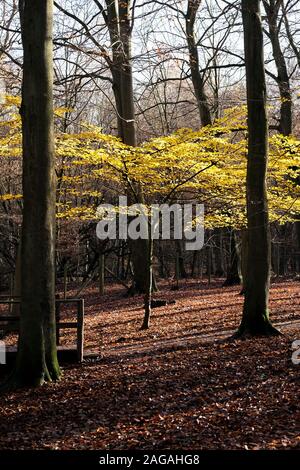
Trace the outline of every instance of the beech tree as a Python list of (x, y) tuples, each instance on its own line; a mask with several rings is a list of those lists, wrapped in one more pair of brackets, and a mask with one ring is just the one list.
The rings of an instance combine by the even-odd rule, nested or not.
[(201, 74), (199, 61), (198, 46), (195, 37), (195, 24), (197, 12), (201, 4), (201, 0), (188, 0), (187, 10), (185, 18), (186, 22), (186, 36), (189, 54), (189, 61), (191, 76), (196, 98), (202, 125), (208, 125), (212, 124), (212, 119), (207, 96), (205, 90), (205, 85), (204, 74)]
[[(132, 60), (132, 33), (134, 22), (136, 2), (132, 2), (132, 0), (105, 0), (104, 6), (99, 2), (95, 0), (95, 7), (98, 15), (102, 17), (110, 40), (110, 52), (106, 50), (89, 29), (89, 25), (61, 6), (59, 2), (54, 2), (55, 6), (62, 12), (73, 20), (77, 21), (84, 31), (86, 35), (97, 48), (106, 63), (112, 77), (105, 77), (111, 84), (115, 102), (115, 110), (117, 115), (118, 135), (126, 145), (137, 146), (136, 124), (134, 98)], [(132, 255), (133, 281), (132, 292), (143, 293), (147, 292), (148, 279), (147, 266), (144, 262), (148, 252), (148, 245), (147, 240), (137, 240), (130, 243)], [(133, 185), (127, 188), (128, 197), (131, 203), (144, 203), (142, 191), (138, 185)]]
[(54, 149), (53, 100), (53, 50), (52, 35), (53, 13), (53, 0), (38, 2), (31, 0), (22, 0), (20, 4), (20, 14), (24, 55), (22, 97), (21, 109), (23, 142), (23, 196), (24, 200), (22, 234), (21, 272), (22, 279), (21, 294), (21, 316), (18, 352), (15, 370), (11, 380), (13, 386), (39, 386), (45, 381), (57, 380), (60, 376), (60, 370), (57, 359), (55, 313), (55, 185)]
[(281, 100), (280, 115), (278, 129), (283, 135), (290, 135), (292, 132), (292, 92), (290, 84), (290, 77), (286, 60), (280, 39), (280, 30), (282, 22), (279, 13), (284, 0), (263, 0), (263, 4), (265, 9), (268, 25), (268, 31), (265, 31), (270, 41), (272, 49), (272, 53), (276, 67), (277, 75), (275, 75), (268, 70), (268, 74), (275, 80), (278, 85)]
[(262, 26), (259, 0), (242, 0), (242, 13), (243, 19), (248, 111), (248, 153), (246, 182), (247, 186), (247, 240), (245, 297), (242, 321), (237, 335), (273, 335), (278, 333), (269, 320), (268, 302), (270, 277), (270, 260), (271, 256), (270, 243), (270, 233), (266, 181), (268, 162), (268, 124), (266, 100), (266, 86), (264, 60), (263, 31)]

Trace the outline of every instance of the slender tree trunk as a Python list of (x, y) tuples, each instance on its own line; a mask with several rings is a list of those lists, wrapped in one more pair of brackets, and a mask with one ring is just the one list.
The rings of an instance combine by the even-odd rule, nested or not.
[(223, 277), (225, 272), (224, 266), (223, 245), (223, 230), (222, 228), (219, 228), (215, 229), (216, 246), (214, 249), (215, 260), (216, 268), (215, 275), (218, 277)]
[[(99, 263), (98, 267), (99, 275), (99, 293), (100, 295), (104, 295), (105, 287), (105, 257), (103, 253), (100, 253), (99, 255), (99, 259), (98, 263)], [(117, 274), (119, 277), (119, 272)]]
[(195, 250), (193, 253), (191, 265), (191, 277), (193, 278), (195, 275), (196, 267), (198, 260), (199, 255), (199, 251)]
[(175, 279), (176, 283), (174, 287), (175, 289), (179, 289), (179, 270), (180, 272), (179, 265), (179, 257), (178, 252), (176, 252), (175, 257)]
[[(299, 275), (300, 271), (300, 221), (299, 219), (295, 224), (296, 245), (296, 266), (297, 272)], [(300, 219), (300, 217), (298, 218)]]
[(227, 275), (226, 279), (223, 285), (224, 287), (228, 286), (239, 285), (241, 284), (241, 280), (239, 272), (239, 254), (237, 244), (236, 234), (234, 230), (230, 230), (229, 254), (229, 259)]
[(53, 0), (36, 1), (32, 0), (24, 0), (21, 4), (22, 39), (24, 52), (22, 103), (21, 109), (23, 137), (23, 193), (24, 197), (21, 268), (22, 277), (21, 298), (21, 313), (20, 332), (16, 367), (12, 380), (14, 386), (40, 386), (44, 381), (55, 380), (61, 376), (57, 359), (55, 313), (55, 179), (54, 156), (53, 105), (53, 49), (52, 36)]
[(266, 335), (278, 333), (271, 324), (269, 318), (268, 304), (270, 275), (270, 232), (268, 214), (268, 207), (266, 187), (266, 177), (268, 158), (268, 126), (266, 104), (266, 87), (264, 61), (263, 34), (261, 20), (259, 0), (242, 0), (242, 10), (244, 30), (245, 56), (247, 84), (248, 118), (248, 153), (247, 176), (247, 200), (248, 248), (246, 270), (246, 283), (245, 298), (242, 321), (237, 335)]
[(185, 267), (184, 258), (184, 254), (182, 246), (181, 240), (175, 240), (176, 245), (176, 249), (178, 260), (178, 275), (179, 279), (186, 279), (188, 276)]
[(67, 298), (68, 280), (68, 259), (66, 258), (64, 263), (63, 270), (63, 279), (64, 297), (62, 298), (66, 299)]
[(207, 270), (208, 282), (209, 286), (211, 284), (212, 266), (212, 252), (210, 242), (207, 246)]
[(159, 243), (158, 248), (158, 252), (159, 268), (158, 266), (159, 272), (159, 276), (162, 278), (166, 278), (165, 266), (164, 251), (160, 240)]
[(153, 275), (152, 271), (153, 261), (153, 247), (151, 229), (151, 224), (148, 224), (148, 229), (149, 233), (148, 242), (147, 264), (147, 271), (148, 275), (147, 280), (147, 287), (144, 298), (144, 317), (141, 329), (145, 330), (149, 329), (150, 323), (151, 312), (152, 296), (152, 291)]
[[(299, 43), (295, 41), (295, 39), (291, 31), (287, 12), (286, 8), (286, 4), (285, 6), (283, 1), (282, 4), (282, 9), (285, 26), (286, 34), (289, 41), (291, 47), (295, 55), (296, 60), (297, 60), (298, 66), (300, 69), (300, 50)], [(297, 37), (296, 35), (295, 33), (295, 37)]]
[(121, 245), (121, 268), (120, 277), (123, 281), (125, 278), (125, 244), (122, 240)]
[[(16, 258), (16, 262), (14, 279), (13, 292), (13, 296), (17, 298), (21, 298), (21, 252), (22, 254), (21, 247), (21, 241), (20, 241), (18, 246)], [(20, 305), (18, 304), (13, 304), (12, 307), (12, 316), (16, 316), (20, 315)]]
[(247, 282), (247, 273), (248, 253), (248, 230), (246, 229), (242, 229), (241, 236), (241, 263), (242, 283), (242, 292), (240, 293), (244, 294), (246, 290)]
[(282, 3), (281, 1), (269, 0), (263, 0), (263, 2), (267, 16), (268, 24), (268, 35), (270, 39), (272, 50), (277, 72), (276, 81), (278, 85), (280, 94), (281, 102), (280, 114), (279, 131), (281, 134), (289, 136), (292, 132), (292, 95), (290, 85), (290, 80), (286, 62), (280, 41), (280, 29), (278, 17), (280, 7)]
[(205, 90), (205, 82), (203, 74), (200, 71), (199, 55), (196, 41), (195, 40), (195, 27), (196, 15), (202, 0), (189, 0), (186, 16), (186, 33), (189, 55), (189, 62), (191, 73), (191, 75), (194, 91), (196, 98), (202, 125), (204, 126), (212, 124), (212, 119), (209, 105)]

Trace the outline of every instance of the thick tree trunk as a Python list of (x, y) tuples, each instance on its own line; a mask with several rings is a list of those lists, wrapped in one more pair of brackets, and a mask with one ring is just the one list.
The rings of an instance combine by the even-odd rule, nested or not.
[(266, 177), (268, 157), (268, 126), (266, 104), (266, 89), (264, 63), (263, 33), (262, 29), (259, 0), (242, 0), (242, 10), (244, 30), (245, 54), (247, 85), (248, 117), (248, 153), (247, 176), (247, 196), (248, 248), (246, 270), (246, 283), (245, 298), (242, 321), (237, 335), (266, 335), (278, 333), (271, 324), (269, 318), (268, 304), (270, 273), (270, 232), (268, 216), (268, 207), (266, 187)]
[[(107, 10), (107, 24), (109, 31), (112, 48), (113, 56), (111, 67), (113, 82), (113, 90), (116, 104), (118, 124), (118, 132), (119, 136), (125, 144), (135, 147), (137, 145), (134, 102), (133, 81), (133, 77), (131, 61), (131, 36), (132, 34), (130, 16), (130, 0), (118, 0), (117, 2), (106, 0)], [(132, 253), (133, 278), (133, 285), (130, 293), (146, 293), (148, 273), (146, 272), (147, 266), (144, 261), (148, 250), (148, 241), (140, 239), (135, 241), (129, 241), (129, 245)], [(129, 204), (135, 203), (139, 203), (143, 204), (144, 200), (141, 189), (138, 185), (134, 185), (134, 195), (129, 187), (127, 190)]]
[(55, 181), (54, 158), (53, 101), (52, 91), (53, 83), (53, 55), (52, 36), (53, 0), (38, 2), (34, 0), (24, 0), (21, 9), (22, 38), (24, 51), (24, 59), (22, 101), (21, 109), (23, 137), (23, 193), (24, 197), (21, 268), (22, 279), (21, 294), (21, 313), (20, 332), (16, 367), (12, 380), (14, 386), (39, 386), (46, 380), (56, 380), (61, 376), (57, 359), (55, 313)]

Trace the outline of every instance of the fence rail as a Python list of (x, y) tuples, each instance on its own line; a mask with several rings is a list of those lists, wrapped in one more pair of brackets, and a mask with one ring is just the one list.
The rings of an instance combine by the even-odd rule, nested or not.
[[(60, 343), (60, 329), (77, 329), (77, 345), (76, 343), (77, 357), (79, 362), (83, 362), (84, 348), (84, 299), (72, 298), (67, 299), (55, 299), (56, 309), (56, 341), (58, 346)], [(67, 322), (61, 321), (60, 314), (60, 306), (63, 304), (76, 304), (77, 308), (77, 321), (71, 322)], [(0, 295), (0, 305), (17, 305), (21, 303), (21, 299), (16, 296), (10, 296)], [(0, 323), (18, 323), (20, 320), (20, 316), (16, 315), (0, 315)]]

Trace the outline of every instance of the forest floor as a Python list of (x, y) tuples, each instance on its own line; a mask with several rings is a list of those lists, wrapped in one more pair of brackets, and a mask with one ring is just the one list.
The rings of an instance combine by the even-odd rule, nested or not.
[[(221, 280), (210, 284), (193, 280), (181, 281), (180, 290), (171, 291), (171, 283), (164, 282), (154, 297), (177, 302), (153, 310), (150, 330), (140, 331), (143, 315), (143, 297), (124, 298), (124, 289), (114, 285), (107, 287), (108, 294), (99, 297), (96, 286), (92, 286), (83, 293), (85, 300), (85, 347), (97, 356), (93, 359), (88, 359), (81, 365), (63, 365), (63, 381), (33, 390), (24, 390), (2, 396), (0, 404), (0, 449), (140, 449), (144, 450), (189, 449), (300, 449), (300, 366), (292, 363), (292, 342), (300, 338), (300, 283), (293, 281), (272, 283), (270, 308), (272, 321), (285, 333), (282, 337), (233, 341), (228, 339), (239, 324), (243, 301), (238, 287), (221, 288)], [(62, 344), (74, 344), (74, 333), (65, 330), (62, 335)], [(62, 313), (63, 318), (74, 318), (74, 310), (69, 309)], [(67, 294), (74, 295), (75, 289)]]

